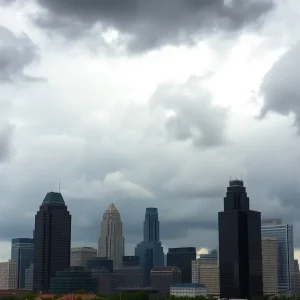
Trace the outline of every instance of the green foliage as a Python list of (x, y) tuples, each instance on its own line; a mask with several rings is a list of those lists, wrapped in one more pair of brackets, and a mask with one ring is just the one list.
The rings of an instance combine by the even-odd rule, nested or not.
[(81, 289), (82, 290), (77, 290), (72, 293), (76, 294), (86, 294), (87, 292), (85, 290)]
[(37, 292), (27, 292), (25, 293), (20, 296), (20, 300), (34, 300), (38, 297), (39, 293)]

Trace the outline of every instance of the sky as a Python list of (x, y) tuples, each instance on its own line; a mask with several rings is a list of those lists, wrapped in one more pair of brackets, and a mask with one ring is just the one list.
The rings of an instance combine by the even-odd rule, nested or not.
[(252, 209), (261, 211), (263, 217), (275, 217), (294, 225), (294, 241), (296, 256), (300, 258), (300, 84), (300, 30), (298, 24), (300, 13), (300, 0), (126, 0), (64, 0), (0, 0), (0, 260), (9, 259), (11, 238), (32, 236), (35, 215), (47, 192), (60, 190), (72, 215), (72, 246), (96, 246), (103, 214), (110, 203), (115, 203), (120, 212), (123, 222), (126, 254), (133, 254), (135, 245), (142, 239), (143, 221), (146, 207), (157, 207), (159, 211), (161, 238), (165, 251), (169, 247), (193, 246), (202, 251), (218, 247), (217, 215), (223, 208), (223, 201), (230, 178), (242, 178), (246, 186)]

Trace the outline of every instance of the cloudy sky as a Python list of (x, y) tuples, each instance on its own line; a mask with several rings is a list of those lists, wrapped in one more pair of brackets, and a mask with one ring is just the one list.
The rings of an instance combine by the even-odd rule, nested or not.
[(10, 258), (10, 238), (31, 236), (34, 223), (34, 216), (47, 192), (57, 190), (61, 180), (61, 191), (72, 215), (72, 246), (95, 246), (103, 212), (112, 201), (117, 205), (123, 220), (127, 254), (132, 254), (135, 244), (142, 239), (142, 224), (146, 206), (158, 207), (161, 224), (161, 238), (165, 248), (175, 246), (194, 246), (199, 249), (217, 247), (217, 212), (222, 209), (223, 199), (230, 176), (244, 179), (253, 209), (260, 210), (265, 217), (280, 217), (294, 225), (294, 246), (300, 250), (300, 57), (299, 0), (100, 0), (0, 0), (0, 261)]

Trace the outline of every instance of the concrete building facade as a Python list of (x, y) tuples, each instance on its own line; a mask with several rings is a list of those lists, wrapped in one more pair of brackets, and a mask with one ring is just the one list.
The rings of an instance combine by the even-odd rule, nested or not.
[(111, 203), (103, 215), (103, 218), (101, 224), (101, 230), (100, 235), (98, 241), (98, 257), (105, 257), (109, 259), (113, 260), (114, 267), (118, 267), (122, 265), (122, 259), (124, 255), (124, 242), (122, 222), (120, 214), (115, 205)]
[(180, 297), (189, 297), (193, 298), (197, 296), (206, 296), (206, 288), (205, 286), (201, 284), (189, 283), (184, 283), (180, 284), (177, 284), (170, 287), (170, 294), (171, 296)]
[(274, 238), (262, 238), (262, 248), (263, 282), (263, 289), (264, 295), (277, 295), (278, 293), (278, 249), (277, 240)]
[(87, 263), (87, 261), (94, 259), (96, 256), (97, 258), (97, 250), (91, 247), (79, 247), (75, 248), (72, 248), (71, 251), (70, 262), (71, 266), (79, 266), (86, 267)]
[(7, 262), (1, 262), (0, 265), (0, 289), (17, 289), (17, 265), (16, 261), (12, 260), (8, 260)]
[(216, 260), (214, 263), (211, 259), (209, 264), (208, 260), (204, 260), (198, 259), (199, 260), (194, 260), (192, 263), (192, 283), (205, 285), (207, 295), (214, 296), (220, 296), (219, 275), (219, 266)]

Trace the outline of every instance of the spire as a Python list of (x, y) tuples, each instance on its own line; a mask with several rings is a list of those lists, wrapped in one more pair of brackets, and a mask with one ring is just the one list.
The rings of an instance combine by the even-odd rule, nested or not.
[(119, 213), (119, 212), (115, 205), (113, 204), (115, 203), (111, 203), (107, 209), (106, 212), (113, 213), (117, 213), (115, 212)]

